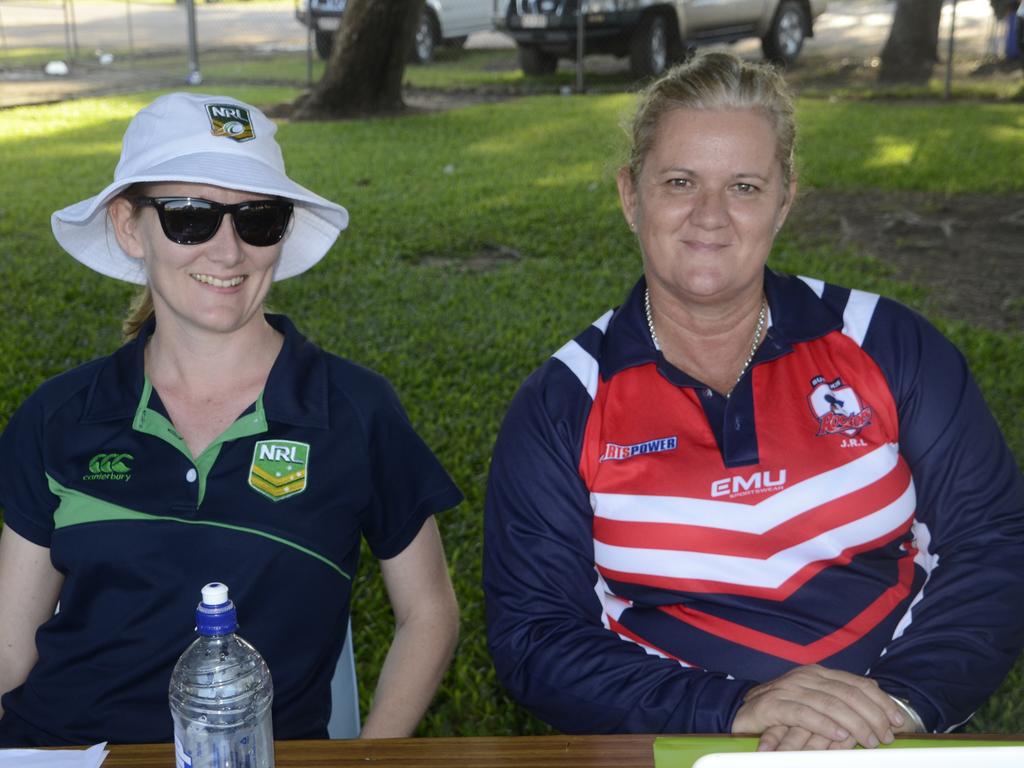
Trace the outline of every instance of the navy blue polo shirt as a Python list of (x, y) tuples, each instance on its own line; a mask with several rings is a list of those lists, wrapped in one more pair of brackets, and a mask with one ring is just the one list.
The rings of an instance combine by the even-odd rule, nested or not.
[(170, 741), (173, 732), (166, 693), (174, 661), (194, 638), (194, 610), (204, 584), (218, 580), (228, 585), (239, 616), (239, 633), (261, 651), (274, 677), (274, 737), (285, 739), (325, 737), (330, 710), (329, 682), (344, 641), (352, 584), (363, 536), (378, 559), (401, 554), (429, 516), (460, 503), (462, 495), (411, 425), (389, 383), (376, 373), (329, 354), (304, 338), (284, 316), (267, 316), (285, 339), (261, 397), (194, 461), (144, 374), (144, 348), (154, 324), (114, 353), (45, 382), (15, 413), (0, 440), (0, 498), (6, 526), (49, 550), (53, 565), (65, 576), (58, 613), (37, 632), (38, 660), (24, 684), (3, 696), (0, 746)]

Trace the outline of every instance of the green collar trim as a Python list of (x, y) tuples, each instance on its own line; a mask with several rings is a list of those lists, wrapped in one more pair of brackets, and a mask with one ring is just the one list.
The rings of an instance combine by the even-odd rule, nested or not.
[(266, 432), (268, 428), (263, 402), (263, 392), (257, 398), (254, 411), (250, 413), (244, 413), (204, 449), (198, 457), (193, 457), (186, 443), (168, 418), (159, 412), (148, 407), (154, 389), (149, 379), (145, 376), (143, 388), (133, 421), (133, 430), (161, 439), (174, 447), (186, 457), (197, 468), (199, 488), (197, 506), (201, 506), (204, 498), (207, 478), (224, 443), (234, 440)]

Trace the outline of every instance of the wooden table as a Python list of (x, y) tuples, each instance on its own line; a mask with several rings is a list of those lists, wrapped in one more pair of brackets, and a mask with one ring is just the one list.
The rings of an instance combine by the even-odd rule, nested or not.
[[(373, 740), (350, 740), (281, 741), (276, 743), (276, 768), (349, 768), (370, 766), (404, 768), (654, 768), (653, 749), (655, 735), (602, 735), (590, 736), (476, 737)], [(172, 744), (145, 744), (141, 745), (112, 745), (102, 768), (174, 768), (174, 754)], [(917, 735), (917, 739), (1019, 741), (1024, 740), (1024, 735), (1005, 735), (957, 734), (953, 735)]]
[[(653, 768), (653, 735), (612, 735), (606, 736), (474, 737), (359, 740), (282, 741), (275, 744), (276, 768), (344, 768), (360, 766), (455, 768)], [(110, 754), (103, 763), (103, 768), (174, 768), (174, 747), (168, 744), (146, 745), (109, 745)]]

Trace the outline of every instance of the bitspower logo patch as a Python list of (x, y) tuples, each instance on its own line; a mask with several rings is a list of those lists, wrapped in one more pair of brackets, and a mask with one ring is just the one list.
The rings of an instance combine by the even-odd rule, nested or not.
[(113, 453), (98, 453), (90, 459), (88, 467), (88, 474), (84, 475), (83, 479), (88, 481), (107, 480), (128, 481), (131, 476), (131, 464), (134, 460), (132, 454), (111, 452)]
[(310, 446), (306, 443), (284, 440), (263, 440), (256, 443), (247, 483), (256, 491), (275, 501), (283, 500), (304, 491), (307, 483)]

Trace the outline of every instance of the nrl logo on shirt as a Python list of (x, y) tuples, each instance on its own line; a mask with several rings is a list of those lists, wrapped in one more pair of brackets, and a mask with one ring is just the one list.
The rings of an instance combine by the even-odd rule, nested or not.
[(304, 491), (307, 483), (310, 446), (306, 443), (286, 440), (263, 440), (256, 443), (249, 472), (248, 483), (253, 489), (274, 501), (283, 500)]
[(248, 110), (233, 104), (207, 104), (206, 108), (210, 121), (213, 135), (219, 137), (226, 137), (238, 142), (248, 141), (256, 138)]
[(83, 476), (83, 480), (89, 481), (106, 480), (128, 481), (131, 476), (130, 462), (134, 460), (132, 455), (127, 453), (98, 453), (91, 458), (88, 465), (89, 473)]

